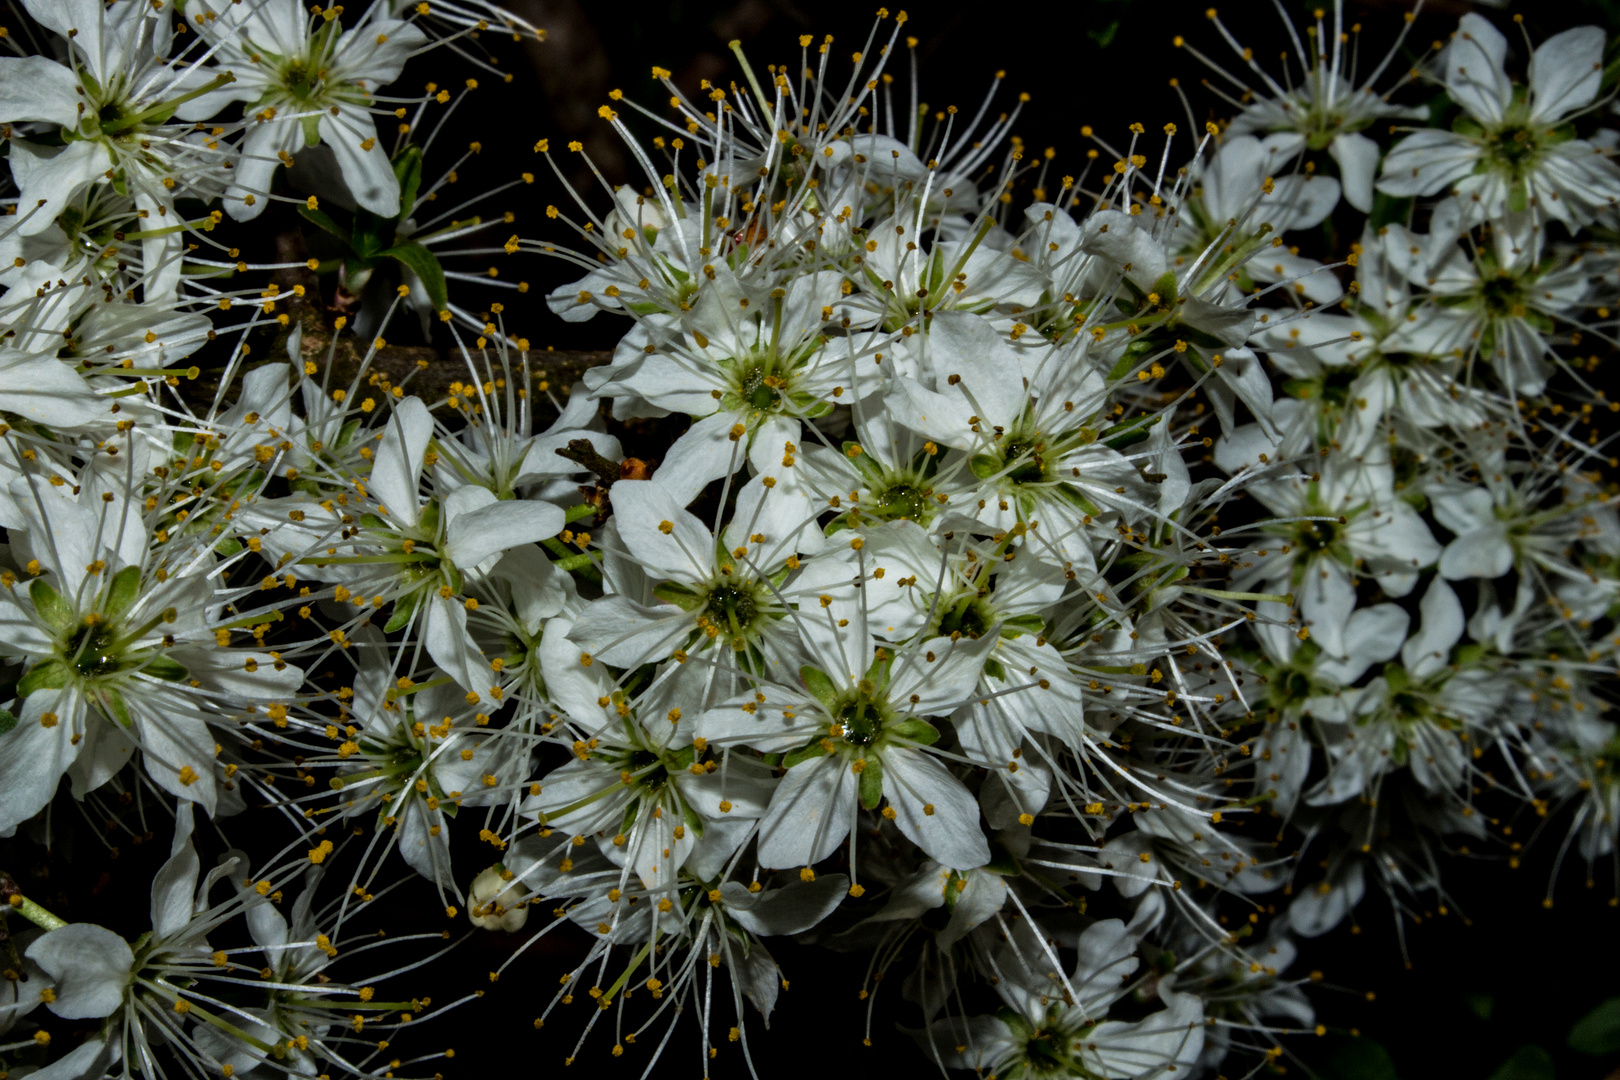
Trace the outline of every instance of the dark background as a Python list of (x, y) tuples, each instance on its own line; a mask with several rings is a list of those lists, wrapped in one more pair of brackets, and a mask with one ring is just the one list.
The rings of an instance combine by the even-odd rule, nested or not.
[[(1502, 860), (1452, 859), (1445, 868), (1452, 914), (1397, 922), (1387, 903), (1373, 890), (1357, 912), (1357, 924), (1304, 944), (1296, 975), (1319, 969), (1326, 976), (1314, 999), (1328, 1036), (1294, 1038), (1280, 1066), (1291, 1074), (1353, 1080), (1432, 1076), (1509, 1080), (1600, 1078), (1615, 1074), (1620, 1057), (1592, 1058), (1564, 1046), (1571, 1024), (1620, 990), (1620, 917), (1608, 864), (1598, 868), (1599, 885), (1586, 888), (1586, 867), (1565, 864), (1552, 908), (1546, 907), (1554, 842), (1510, 868)], [(452, 86), (475, 74), (481, 83), (437, 153), (444, 169), (465, 140), (480, 139), (484, 151), (460, 170), (462, 187), (496, 185), (527, 169), (538, 179), (499, 198), (523, 237), (568, 244), (570, 235), (543, 216), (546, 203), (565, 205), (566, 194), (530, 148), (543, 136), (557, 147), (577, 138), (610, 181), (641, 183), (597, 109), (612, 88), (649, 103), (666, 97), (648, 74), (659, 63), (690, 93), (703, 78), (730, 83), (728, 39), (742, 39), (754, 64), (797, 62), (799, 33), (835, 34), (837, 56), (864, 43), (874, 8), (822, 0), (674, 0), (658, 3), (510, 0), (514, 9), (549, 32), (545, 44), (518, 45), (491, 32), (482, 40), (515, 79), (506, 86), (440, 50), (408, 68), (401, 90), (432, 80)], [(1231, 57), (1203, 16), (1204, 0), (1099, 0), (1039, 5), (929, 0), (907, 6), (929, 104), (975, 107), (999, 70), (1008, 72), (1000, 96), (1008, 109), (1022, 90), (1032, 95), (1016, 129), (1033, 149), (1057, 148), (1056, 172), (1078, 171), (1086, 147), (1080, 126), (1120, 139), (1133, 121), (1154, 131), (1187, 118), (1168, 81), (1179, 77), (1200, 123), (1230, 110), (1199, 86), (1205, 69), (1170, 43), (1178, 32), (1212, 56)], [(536, 1032), (531, 1023), (583, 951), (584, 936), (563, 931), (538, 944), (494, 986), (486, 976), (521, 939), (478, 933), (442, 963), (395, 992), (433, 995), (440, 1002), (483, 987), (488, 994), (437, 1025), (400, 1038), (407, 1056), (453, 1045), (457, 1057), (428, 1066), (453, 1077), (560, 1068), (586, 1018), (584, 998)], [(898, 1015), (879, 1005), (870, 1049), (861, 1045), (866, 1005), (856, 999), (865, 960), (774, 941), (771, 946), (793, 986), (779, 1001), (771, 1032), (751, 1029), (756, 1065), (764, 1070), (933, 1070), (895, 1026)], [(158, 835), (110, 860), (89, 845), (47, 856), (22, 840), (0, 842), (0, 867), (40, 866), (50, 875), (25, 877), (23, 887), (70, 919), (93, 919), (135, 936), (144, 928), (147, 882), (167, 846), (167, 825), (153, 825)], [(503, 293), (508, 324), (540, 348), (609, 349), (626, 326), (606, 319), (570, 326), (548, 315), (539, 298), (578, 273), (561, 263), (528, 256), (519, 274), (533, 285), (520, 303)], [(1548, 0), (1520, 7), (1533, 41), (1582, 21), (1620, 27), (1618, 0)], [(1265, 0), (1227, 0), (1221, 17), (1262, 59), (1275, 58), (1285, 42), (1274, 6)], [(1347, 21), (1362, 21), (1365, 56), (1382, 56), (1409, 5), (1392, 1), (1347, 3)], [(403, 929), (439, 929), (447, 924), (430, 887), (416, 881), (394, 896), (388, 919)], [(601, 1031), (573, 1067), (636, 1076), (645, 1068), (651, 1039), (614, 1060), (610, 1032)], [(1469, 4), (1447, 0), (1426, 5), (1409, 43), (1419, 50), (1448, 34)], [(697, 1076), (697, 1033), (679, 1030), (657, 1068), (661, 1074)], [(475, 841), (457, 850), (458, 873), (467, 881), (491, 858)], [(746, 1076), (740, 1055), (722, 1041), (712, 1076)], [(558, 154), (557, 163), (606, 202), (572, 155)], [(1518, 41), (1505, 12), (1482, 8)], [(1543, 1047), (1550, 1058), (1521, 1054), (1505, 1065), (1525, 1044)], [(1289, 13), (1304, 17), (1313, 5), (1283, 0)]]

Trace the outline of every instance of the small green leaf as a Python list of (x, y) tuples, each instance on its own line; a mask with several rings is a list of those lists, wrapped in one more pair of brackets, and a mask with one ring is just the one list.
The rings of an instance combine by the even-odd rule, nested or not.
[(1620, 996), (1606, 1000), (1573, 1025), (1567, 1039), (1567, 1045), (1578, 1052), (1595, 1056), (1605, 1055), (1620, 1052)]
[(18, 721), (16, 715), (9, 710), (0, 708), (0, 737), (9, 732), (16, 726)]
[(1404, 224), (1409, 218), (1413, 204), (1413, 198), (1396, 198), (1377, 191), (1374, 199), (1374, 203), (1368, 222), (1368, 227), (1375, 230), (1391, 224)]
[(350, 233), (327, 214), (323, 211), (304, 204), (297, 207), (297, 213), (306, 220), (341, 240), (348, 246), (351, 242)]
[(17, 697), (24, 698), (41, 689), (59, 689), (67, 685), (72, 671), (66, 663), (58, 659), (50, 659), (37, 664), (24, 675), (17, 685)]
[(416, 242), (406, 242), (389, 248), (379, 253), (379, 257), (391, 257), (415, 273), (422, 283), (435, 309), (444, 311), (448, 302), (447, 290), (443, 271), (437, 259), (428, 248)]
[(860, 802), (863, 808), (869, 811), (876, 809), (883, 796), (883, 772), (881, 759), (874, 755), (864, 759), (865, 763), (859, 779)]
[(104, 606), (104, 613), (109, 618), (115, 618), (127, 611), (138, 597), (141, 577), (140, 567), (130, 566), (120, 570), (113, 576)]
[(422, 150), (414, 144), (409, 146), (393, 161), (392, 166), (400, 187), (400, 220), (408, 218), (414, 210), (422, 175)]
[(50, 584), (41, 579), (35, 579), (30, 586), (30, 596), (37, 614), (59, 633), (66, 634), (76, 628), (77, 620), (71, 606)]
[(985, 869), (1002, 876), (1018, 876), (1022, 871), (1016, 858), (1006, 846), (997, 841), (991, 841), (991, 861), (985, 865)]
[(1490, 1080), (1554, 1080), (1554, 1063), (1549, 1053), (1540, 1046), (1528, 1044), (1521, 1047), (1490, 1075)]
[(830, 678), (820, 670), (807, 665), (801, 668), (800, 675), (806, 689), (828, 712), (836, 712), (838, 701), (838, 691)]
[(1379, 1043), (1370, 1039), (1359, 1037), (1342, 1041), (1328, 1061), (1324, 1074), (1334, 1080), (1398, 1080), (1398, 1075), (1393, 1061), (1387, 1050)]

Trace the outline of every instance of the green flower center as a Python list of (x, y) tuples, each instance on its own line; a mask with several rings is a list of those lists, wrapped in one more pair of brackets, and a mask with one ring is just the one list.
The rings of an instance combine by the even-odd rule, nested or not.
[(1481, 306), (1493, 317), (1523, 316), (1525, 310), (1524, 299), (1524, 290), (1518, 280), (1503, 272), (1482, 281), (1477, 294)]
[(782, 396), (778, 388), (783, 384), (780, 379), (767, 373), (761, 366), (753, 366), (745, 370), (738, 383), (737, 396), (749, 408), (759, 412), (776, 411), (781, 404)]
[(1517, 176), (1521, 175), (1531, 167), (1539, 156), (1539, 147), (1538, 133), (1527, 126), (1510, 124), (1489, 133), (1486, 139), (1486, 152), (1499, 167)]
[(301, 101), (307, 101), (317, 96), (324, 82), (324, 70), (312, 71), (305, 60), (299, 59), (289, 63), (282, 69), (281, 81), (288, 94)]
[(1314, 553), (1327, 551), (1335, 545), (1339, 539), (1339, 526), (1335, 521), (1316, 520), (1299, 522), (1294, 529), (1294, 543), (1305, 552)]
[(882, 731), (885, 710), (874, 694), (875, 689), (868, 680), (863, 680), (856, 692), (840, 704), (834, 715), (844, 730), (843, 739), (852, 745), (865, 746), (874, 742)]
[(735, 585), (719, 585), (710, 590), (704, 612), (713, 618), (721, 628), (739, 632), (748, 628), (760, 613), (758, 599), (752, 590)]
[(64, 659), (85, 679), (93, 679), (120, 671), (123, 666), (122, 650), (118, 646), (116, 633), (105, 620), (83, 625), (70, 636), (62, 650)]
[(946, 608), (939, 622), (937, 633), (943, 637), (958, 633), (970, 639), (977, 639), (995, 624), (994, 615), (982, 601), (971, 595), (955, 601)]
[(903, 519), (926, 523), (931, 516), (931, 510), (933, 489), (929, 487), (920, 487), (907, 481), (898, 481), (877, 492), (868, 508), (873, 515), (884, 520)]
[(1001, 449), (1008, 480), (1015, 483), (1037, 483), (1046, 479), (1047, 467), (1044, 457), (1045, 443), (1036, 436), (1010, 437), (1003, 441)]

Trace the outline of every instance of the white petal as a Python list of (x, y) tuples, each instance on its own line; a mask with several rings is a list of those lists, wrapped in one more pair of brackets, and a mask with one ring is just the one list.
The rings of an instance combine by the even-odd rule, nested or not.
[(999, 633), (986, 633), (977, 639), (937, 637), (906, 650), (895, 660), (889, 694), (894, 702), (910, 702), (910, 711), (919, 716), (949, 712), (971, 695), (977, 684), (986, 659), (999, 640)]
[(419, 517), (419, 482), (427, 446), (433, 435), (434, 425), (431, 415), (420, 399), (413, 396), (406, 399), (396, 407), (377, 449), (373, 469), (368, 482), (370, 490), (397, 522), (414, 527)]
[(1514, 561), (1514, 551), (1507, 537), (1506, 523), (1493, 523), (1485, 528), (1462, 534), (1448, 544), (1442, 552), (1438, 565), (1441, 575), (1450, 580), (1473, 578), (1492, 579), (1500, 577), (1512, 568)]
[(1479, 148), (1466, 137), (1444, 130), (1426, 129), (1408, 136), (1393, 147), (1385, 157), (1377, 189), (1398, 197), (1436, 194), (1453, 182), (1471, 173), (1480, 157)]
[(177, 806), (175, 832), (169, 860), (161, 867), (153, 881), (151, 893), (151, 927), (156, 938), (165, 938), (186, 926), (191, 919), (200, 869), (200, 861), (191, 840), (193, 825), (192, 803), (182, 801)]
[(889, 804), (896, 812), (895, 822), (900, 831), (941, 864), (963, 870), (978, 868), (991, 860), (988, 844), (980, 829), (978, 805), (971, 794), (944, 766), (923, 751), (902, 748), (883, 752), (884, 792)]
[(1121, 919), (1109, 919), (1093, 924), (1084, 931), (1076, 944), (1077, 956), (1073, 982), (1075, 986), (1075, 1006), (1090, 1015), (1102, 1015), (1118, 996), (1119, 988), (1141, 965), (1136, 953), (1138, 942)]
[[(147, 683), (142, 685), (140, 693), (126, 692), (125, 698), (137, 732), (146, 773), (160, 786), (179, 798), (200, 803), (212, 815), (217, 797), (214, 762), (216, 742), (207, 725), (190, 702), (168, 688)], [(191, 779), (183, 778), (183, 771), (188, 768)]]
[(454, 598), (444, 598), (435, 593), (429, 597), (424, 615), (423, 636), (429, 654), (437, 665), (463, 689), (481, 695), (488, 693), (495, 680), (489, 662), (482, 654), (467, 629), (467, 611), (463, 602)]
[(1191, 1075), (1204, 1044), (1204, 1019), (1202, 1001), (1194, 995), (1167, 992), (1164, 996), (1168, 1008), (1131, 1024), (1106, 1020), (1074, 1045), (1081, 1061), (1096, 1075), (1109, 1078), (1152, 1078), (1156, 1080), (1177, 1080)]
[(1530, 62), (1528, 74), (1532, 101), (1530, 119), (1532, 123), (1550, 124), (1591, 103), (1600, 89), (1602, 74), (1605, 33), (1597, 26), (1581, 26), (1564, 31), (1544, 41), (1536, 50)]
[(1436, 577), (1420, 602), (1421, 622), (1418, 632), (1406, 641), (1402, 649), (1402, 659), (1409, 673), (1415, 678), (1422, 678), (1445, 667), (1452, 647), (1462, 636), (1465, 626), (1465, 616), (1461, 605), (1450, 585), (1442, 578)]
[(697, 628), (692, 616), (674, 605), (647, 606), (636, 603), (626, 596), (615, 594), (592, 601), (581, 614), (570, 637), (582, 650), (607, 663), (618, 667), (635, 668), (645, 663), (666, 660)]
[(979, 416), (985, 427), (1010, 427), (1024, 411), (1029, 399), (1020, 379), (1008, 375), (1018, 370), (1018, 356), (996, 330), (979, 315), (956, 311), (943, 311), (934, 315), (928, 331), (927, 344), (935, 373), (941, 378), (959, 377), (955, 389), (945, 391), (945, 396), (961, 395), (971, 413)]
[(830, 856), (847, 837), (853, 825), (858, 794), (856, 776), (842, 757), (831, 755), (802, 763), (788, 770), (776, 791), (760, 826), (757, 857), (763, 867), (780, 868), (807, 866)]
[(568, 639), (574, 624), (572, 619), (559, 617), (546, 621), (539, 650), (542, 674), (548, 694), (561, 711), (590, 730), (601, 727), (611, 715), (597, 702), (614, 691), (614, 677), (605, 665), (583, 656), (580, 647)]
[[(81, 750), (71, 740), (84, 726), (82, 705), (72, 715), (61, 699), (77, 700), (77, 695), (54, 690), (38, 690), (18, 707), (15, 727), (0, 735), (0, 777), (6, 778), (0, 785), (0, 835), (8, 835), (18, 825), (43, 809), (54, 794), (61, 777)], [(41, 715), (55, 711), (58, 720), (51, 728), (41, 724)]]
[(0, 57), (0, 117), (7, 123), (26, 121), (44, 121), (72, 128), (79, 122), (77, 109), (79, 81), (70, 69), (45, 56)]
[(1342, 635), (1342, 652), (1318, 662), (1317, 673), (1342, 685), (1354, 684), (1373, 663), (1380, 663), (1394, 656), (1405, 639), (1409, 623), (1409, 615), (1396, 604), (1384, 603), (1354, 611)]
[(695, 423), (673, 443), (651, 481), (666, 489), (681, 506), (689, 505), (710, 482), (737, 471), (746, 459), (744, 439), (731, 439), (733, 425), (739, 422), (738, 413), (718, 412)]
[(1499, 31), (1481, 16), (1471, 13), (1460, 19), (1457, 34), (1446, 49), (1446, 84), (1451, 96), (1477, 120), (1487, 124), (1499, 121), (1512, 97), (1512, 85), (1503, 68), (1507, 42)]
[[(537, 500), (505, 500), (450, 516), (446, 528), (446, 554), (459, 569), (470, 570), (508, 549), (539, 542), (560, 532), (565, 522), (564, 510), (554, 504)], [(452, 494), (452, 499), (463, 490), (485, 490), (480, 489), (460, 489)]]
[(39, 1080), (95, 1080), (108, 1074), (110, 1066), (120, 1059), (119, 1043), (98, 1035), (89, 1038), (63, 1057), (28, 1075)]
[[(319, 131), (322, 141), (336, 156), (345, 182), (359, 205), (384, 219), (391, 219), (400, 214), (400, 186), (386, 152), (377, 136), (376, 127), (369, 113), (356, 106), (341, 106), (338, 116), (325, 111), (320, 115)], [(369, 139), (370, 149), (363, 148)]]
[(134, 964), (134, 955), (125, 940), (111, 931), (94, 924), (76, 923), (51, 931), (38, 939), (26, 950), (26, 956), (37, 963), (56, 982), (56, 1000), (48, 1007), (57, 1015), (67, 1019), (105, 1018), (119, 1008)]
[[(397, 822), (396, 840), (401, 855), (407, 863), (422, 876), (443, 886), (453, 884), (453, 874), (444, 817), (440, 811), (429, 811), (419, 799), (411, 798)], [(433, 827), (439, 826), (439, 833), (434, 836)]]
[(14, 176), (20, 189), (17, 205), (17, 213), (28, 218), (16, 227), (23, 236), (37, 235), (53, 225), (66, 204), (87, 186), (101, 179), (112, 163), (106, 151), (98, 142), (79, 141), (70, 144), (49, 157), (31, 148), (23, 153), (16, 152), (27, 144), (13, 142), (11, 160)]
[(1379, 162), (1380, 152), (1378, 144), (1364, 135), (1357, 133), (1344, 133), (1335, 137), (1330, 147), (1330, 153), (1340, 168), (1340, 181), (1345, 201), (1363, 213), (1370, 213), (1373, 201), (1373, 180)]
[(274, 170), (280, 165), (279, 152), (295, 152), (303, 146), (302, 132), (296, 120), (261, 121), (256, 119), (247, 129), (242, 148), (232, 171), (232, 181), (224, 197), (225, 210), (233, 220), (244, 221), (256, 218), (270, 203), (269, 191)]
[(686, 511), (680, 495), (658, 482), (621, 480), (612, 485), (609, 492), (620, 537), (632, 555), (653, 579), (693, 583), (707, 579), (713, 573), (714, 537), (698, 518)]
[(741, 882), (728, 881), (720, 889), (729, 914), (737, 923), (758, 936), (780, 936), (800, 933), (818, 924), (837, 907), (846, 894), (849, 882), (843, 874), (826, 874), (809, 881), (793, 881), (784, 887), (751, 894)]

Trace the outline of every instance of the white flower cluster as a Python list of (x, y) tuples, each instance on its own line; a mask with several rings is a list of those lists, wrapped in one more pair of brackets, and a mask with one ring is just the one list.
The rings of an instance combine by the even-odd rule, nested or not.
[[(5, 880), (9, 918), (32, 920), (0, 995), (0, 1044), (49, 1080), (155, 1073), (396, 1075), (388, 1041), (430, 1008), (326, 973), (405, 864), (480, 928), (532, 937), (571, 924), (592, 939), (535, 1026), (587, 995), (585, 1033), (609, 1025), (613, 1055), (695, 1013), (706, 1060), (774, 1010), (785, 981), (764, 939), (791, 935), (861, 959), (868, 999), (894, 975), (921, 1049), (942, 1066), (1015, 1077), (1181, 1077), (1281, 1055), (1280, 1037), (1316, 1026), (1295, 944), (1345, 921), (1374, 877), (1398, 906), (1439, 887), (1436, 850), (1453, 840), (1508, 848), (1514, 820), (1565, 812), (1582, 856), (1614, 855), (1620, 735), (1605, 715), (1620, 638), (1620, 534), (1604, 433), (1616, 408), (1590, 378), (1614, 340), (1620, 192), (1613, 131), (1588, 132), (1613, 90), (1600, 29), (1572, 29), (1543, 43), (1516, 84), (1502, 35), (1477, 15), (1392, 91), (1350, 70), (1350, 35), (1318, 14), (1302, 81), (1280, 86), (1214, 21), (1260, 81), (1229, 126), (1097, 142), (1078, 177), (1009, 136), (1016, 115), (921, 109), (894, 85), (905, 17), (881, 19), (844, 74), (828, 39), (801, 38), (799, 57), (688, 96), (659, 68), (671, 98), (650, 148), (606, 105), (646, 183), (578, 201), (579, 252), (516, 236), (503, 249), (573, 261), (584, 275), (547, 298), (562, 320), (627, 319), (610, 360), (556, 397), (500, 314), (456, 304), (436, 247), (495, 224), (426, 218), (421, 144), (382, 145), (375, 117), (447, 102), (379, 96), (416, 51), (471, 42), (497, 13), (475, 2), (302, 10), (290, 0), (24, 2), (56, 51), (0, 60), (15, 209), (0, 225), (0, 520), (11, 541), (0, 555), (0, 836), (61, 833), (75, 799), (116, 822), (118, 800), (175, 816), (173, 853), (154, 880), (149, 936), (60, 921)], [(293, 315), (306, 287), (230, 287), (231, 274), (304, 268), (302, 260), (247, 264), (212, 236), (282, 200), (347, 252), (328, 266), (360, 313), (314, 333)], [(383, 371), (381, 334), (401, 303), (445, 323), (466, 374), (441, 395)], [(281, 830), (203, 876), (191, 833), (197, 812)], [(102, 1024), (76, 1048), (52, 1050), (47, 1014)], [(1444, 92), (1420, 109), (1391, 98), (1414, 77)], [(314, 891), (340, 860), (353, 870), (328, 902)], [(193, 353), (219, 373), (217, 392), (196, 392)], [(251, 363), (249, 334), (274, 334), (270, 362)], [(423, 944), (391, 976), (435, 959)]]

